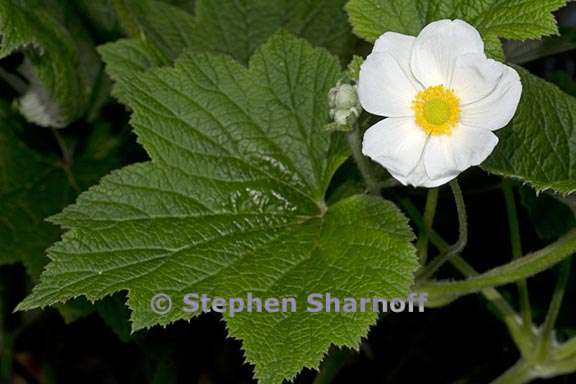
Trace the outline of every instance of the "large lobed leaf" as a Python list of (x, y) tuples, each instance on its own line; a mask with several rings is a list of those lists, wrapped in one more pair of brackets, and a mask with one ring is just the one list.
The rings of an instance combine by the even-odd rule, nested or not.
[[(326, 208), (324, 197), (330, 179), (347, 155), (342, 140), (322, 130), (327, 112), (327, 92), (340, 76), (339, 64), (331, 55), (285, 33), (279, 33), (255, 53), (248, 69), (230, 58), (208, 54), (183, 54), (173, 67), (156, 69), (130, 76), (120, 76), (117, 91), (133, 110), (132, 123), (140, 141), (152, 158), (151, 162), (129, 166), (102, 179), (100, 185), (81, 195), (77, 202), (51, 220), (69, 229), (62, 241), (48, 250), (52, 260), (32, 294), (18, 308), (25, 309), (49, 305), (85, 294), (91, 301), (127, 289), (134, 330), (193, 316), (180, 310), (182, 294), (193, 292), (226, 297), (241, 297), (249, 292), (262, 297), (297, 296), (300, 304), (296, 313), (239, 313), (232, 317), (225, 314), (231, 336), (243, 339), (247, 360), (255, 365), (256, 377), (266, 383), (278, 383), (297, 374), (304, 367), (317, 367), (330, 344), (356, 347), (376, 319), (376, 313), (310, 313), (304, 310), (307, 293), (325, 293), (348, 297), (401, 297), (407, 295), (417, 266), (408, 220), (390, 202), (359, 195)], [(176, 309), (164, 316), (150, 311), (150, 299), (159, 291), (172, 296)]]
[[(104, 45), (98, 48), (107, 65), (107, 72), (116, 81), (121, 76), (172, 63), (183, 51), (223, 53), (229, 55), (243, 63), (247, 63), (255, 49), (281, 28), (305, 38), (315, 45), (323, 46), (346, 60), (355, 41), (344, 8), (345, 0), (282, 0), (278, 1), (258, 0), (247, 0), (243, 1), (225, 0), (217, 2), (206, 0), (201, 0), (195, 3), (189, 0), (175, 1), (180, 6), (184, 6), (188, 9), (195, 8), (194, 16), (178, 7), (155, 0), (122, 0), (125, 7), (127, 23), (138, 28), (145, 39), (128, 38)], [(122, 95), (114, 94), (122, 101)]]
[(558, 33), (556, 22), (552, 13), (566, 4), (566, 0), (350, 0), (346, 7), (348, 12), (355, 32), (360, 36), (373, 43), (383, 32), (392, 31), (415, 36), (424, 26), (433, 21), (443, 19), (460, 19), (468, 21), (481, 31), (483, 35), (493, 35), (504, 38), (521, 40), (538, 38)]
[(346, 56), (354, 41), (344, 8), (346, 0), (245, 0), (241, 1), (231, 0), (198, 0), (195, 5), (194, 16), (177, 7), (154, 0), (124, 0), (134, 24), (138, 25), (146, 37), (168, 57), (174, 59), (184, 50), (191, 50), (199, 52), (213, 52), (229, 54), (243, 63), (247, 63), (254, 51), (275, 32), (282, 28), (306, 39), (316, 45), (325, 47), (341, 56)]
[(391, 31), (416, 36), (423, 27), (433, 21), (443, 19), (460, 19), (465, 20), (473, 25), (480, 31), (484, 38), (489, 52), (493, 56), (502, 58), (502, 49), (498, 38), (519, 39), (536, 39), (545, 36), (558, 33), (557, 26), (552, 12), (558, 9), (566, 4), (566, 0), (350, 0), (346, 7), (355, 33), (361, 37), (371, 42), (375, 41), (384, 32)]

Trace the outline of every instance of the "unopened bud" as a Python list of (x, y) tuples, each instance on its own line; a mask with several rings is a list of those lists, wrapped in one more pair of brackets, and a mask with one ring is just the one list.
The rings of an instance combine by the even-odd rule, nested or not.
[(344, 110), (352, 108), (357, 106), (359, 102), (356, 87), (350, 84), (339, 84), (330, 90), (330, 107), (337, 110)]
[(360, 114), (361, 108), (358, 97), (357, 90), (355, 85), (343, 83), (339, 82), (335, 87), (330, 90), (329, 95), (330, 116), (333, 122), (331, 125), (331, 129), (344, 130), (350, 130)]

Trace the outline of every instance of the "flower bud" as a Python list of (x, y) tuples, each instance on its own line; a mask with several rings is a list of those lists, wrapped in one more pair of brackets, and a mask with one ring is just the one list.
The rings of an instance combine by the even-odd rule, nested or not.
[(335, 130), (344, 130), (346, 131), (352, 129), (352, 126), (360, 114), (361, 108), (357, 93), (357, 89), (355, 85), (339, 82), (336, 86), (329, 91), (329, 96), (330, 116), (333, 122), (330, 129)]
[(330, 107), (337, 110), (345, 110), (359, 106), (359, 102), (356, 87), (350, 84), (339, 84), (330, 90), (329, 97), (330, 103)]

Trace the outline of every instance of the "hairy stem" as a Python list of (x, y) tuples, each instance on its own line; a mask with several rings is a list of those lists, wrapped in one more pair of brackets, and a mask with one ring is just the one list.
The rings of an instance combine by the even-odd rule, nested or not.
[[(459, 237), (456, 243), (444, 251), (441, 255), (434, 259), (424, 268), (421, 271), (417, 276), (417, 280), (428, 280), (443, 264), (462, 251), (466, 245), (468, 239), (467, 216), (465, 204), (462, 192), (456, 179), (449, 183), (453, 193), (458, 215), (459, 231)], [(424, 221), (425, 228), (428, 228)]]
[(571, 265), (571, 258), (567, 258), (561, 265), (560, 272), (557, 282), (548, 311), (547, 315), (540, 331), (539, 336), (537, 350), (537, 357), (543, 361), (548, 355), (555, 324), (560, 311), (562, 302), (569, 278)]
[(557, 348), (553, 357), (557, 360), (570, 359), (576, 363), (576, 337), (573, 337), (567, 341), (559, 346)]
[(518, 280), (529, 277), (548, 269), (572, 254), (576, 251), (576, 229), (573, 229), (558, 240), (544, 248), (515, 260), (509, 263), (492, 269), (475, 277), (460, 281), (443, 281), (424, 283), (420, 286), (421, 290), (437, 295), (448, 295), (457, 296), (480, 291), (484, 288), (498, 286), (518, 281)]
[(428, 235), (433, 224), (434, 218), (436, 211), (438, 200), (439, 188), (433, 188), (428, 191), (424, 214), (424, 219), (423, 219), (426, 230), (421, 230), (416, 244), (421, 265), (425, 265), (427, 260), (428, 254), (428, 249), (429, 239)]
[(25, 94), (29, 87), (27, 83), (16, 75), (10, 73), (4, 69), (0, 67), (0, 79), (2, 79), (17, 92), (21, 94)]
[[(493, 288), (486, 288), (480, 291), (484, 297), (494, 305), (509, 331), (513, 340), (523, 354), (530, 350), (530, 340), (520, 325), (520, 319), (515, 311), (499, 292)], [(441, 252), (446, 250), (450, 247), (447, 242), (432, 229), (424, 227), (424, 222), (418, 211), (409, 199), (401, 199), (401, 203), (420, 230), (428, 230), (428, 235), (432, 242)], [(467, 262), (458, 255), (455, 255), (449, 262), (466, 277), (471, 278), (478, 275), (478, 272), (473, 269)], [(417, 286), (418, 291), (430, 294), (426, 289), (421, 286)]]
[(362, 154), (362, 139), (361, 132), (358, 125), (356, 124), (351, 132), (347, 133), (347, 137), (353, 158), (363, 178), (369, 193), (376, 196), (380, 194), (380, 184), (374, 176), (368, 159)]
[[(511, 181), (508, 179), (504, 179), (502, 186), (505, 199), (510, 235), (513, 260), (515, 260), (522, 257), (522, 248), (517, 209)], [(517, 286), (519, 295), (520, 309), (524, 326), (529, 332), (532, 325), (532, 315), (528, 287), (526, 279), (522, 279), (517, 282)]]
[(531, 364), (523, 360), (521, 360), (518, 362), (499, 377), (494, 380), (491, 384), (520, 384), (527, 383), (531, 378)]
[(56, 129), (52, 128), (52, 131), (55, 137), (61, 151), (63, 160), (62, 162), (62, 166), (65, 172), (70, 185), (78, 194), (81, 190), (72, 171), (72, 167), (74, 159), (73, 151), (69, 149), (64, 139)]

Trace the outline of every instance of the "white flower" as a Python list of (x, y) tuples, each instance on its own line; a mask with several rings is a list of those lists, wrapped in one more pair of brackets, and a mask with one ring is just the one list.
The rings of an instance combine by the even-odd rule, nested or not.
[(435, 187), (446, 183), (471, 166), (478, 165), (486, 159), (496, 146), (498, 139), (492, 132), (507, 125), (514, 115), (520, 99), (522, 88), (519, 76), (515, 70), (501, 63), (487, 58), (484, 52), (484, 45), (479, 32), (463, 20), (443, 20), (427, 25), (417, 37), (387, 32), (376, 41), (373, 51), (361, 67), (358, 89), (361, 106), (372, 114), (388, 117), (366, 131), (363, 142), (363, 153), (386, 168), (392, 176), (405, 185)]

